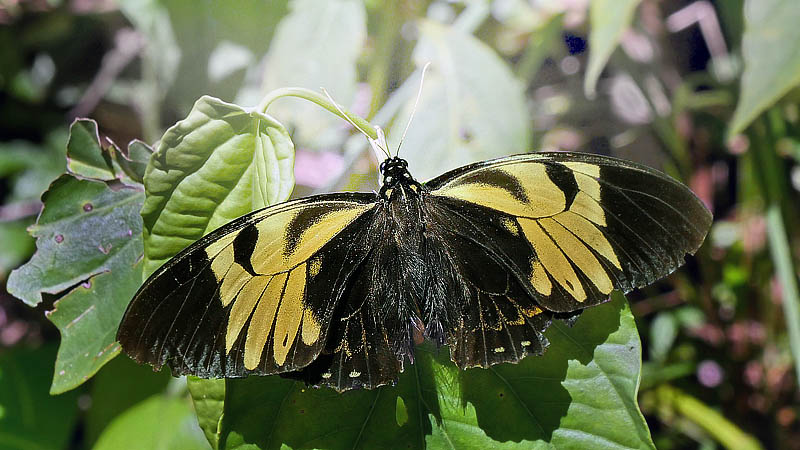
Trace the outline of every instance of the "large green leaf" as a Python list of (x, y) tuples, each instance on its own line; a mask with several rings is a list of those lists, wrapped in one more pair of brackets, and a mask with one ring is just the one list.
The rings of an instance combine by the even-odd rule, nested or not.
[(155, 395), (129, 409), (112, 421), (99, 438), (93, 450), (114, 450), (130, 448), (137, 448), (159, 450), (205, 450), (209, 447), (197, 425), (190, 405), (186, 399), (159, 395)]
[(294, 147), (288, 134), (281, 124), (270, 117), (205, 95), (197, 101), (189, 115), (165, 133), (147, 167), (144, 179), (146, 198), (141, 214), (144, 221), (144, 275), (148, 275), (175, 254), (210, 231), (247, 212), (288, 199), (294, 184), (293, 163)]
[[(439, 401), (442, 423), (428, 439), (432, 448), (496, 448), (501, 441), (514, 448), (550, 447), (561, 448), (654, 448), (647, 426), (641, 414), (636, 400), (641, 366), (641, 345), (632, 314), (623, 295), (615, 295), (612, 302), (586, 310), (573, 328), (556, 321), (546, 333), (551, 343), (544, 356), (527, 358), (516, 365), (498, 365), (487, 370), (477, 369), (468, 370), (461, 375), (459, 388), (439, 383)], [(454, 367), (448, 366), (449, 371), (458, 371)]]
[(557, 321), (546, 334), (552, 343), (544, 356), (527, 358), (515, 365), (505, 364), (486, 369), (459, 370), (449, 360), (446, 349), (434, 352), (427, 346), (419, 347), (415, 364), (407, 366), (397, 386), (338, 394), (328, 389), (306, 388), (303, 384), (276, 377), (257, 377), (228, 381), (220, 438), (220, 448), (279, 448), (284, 445), (294, 448), (421, 448), (423, 439), (429, 448), (653, 448), (648, 429), (636, 402), (641, 362), (641, 347), (632, 315), (625, 299), (620, 294), (610, 303), (587, 310), (572, 329)]
[(395, 388), (386, 386), (371, 390), (355, 390), (339, 394), (330, 389), (307, 388), (304, 384), (275, 376), (265, 377), (252, 377), (241, 380), (227, 380), (226, 385), (225, 407), (220, 430), (219, 449), (260, 448), (264, 449), (281, 448), (365, 449), (378, 448), (424, 448), (424, 435), (430, 434), (431, 425), (428, 416), (437, 405), (431, 352), (425, 352), (415, 365), (408, 367)]
[(603, 69), (611, 55), (616, 48), (624, 32), (630, 25), (636, 8), (641, 0), (592, 0), (590, 7), (589, 58), (584, 83), (584, 92), (590, 98), (594, 97), (596, 84)]
[(78, 406), (77, 401), (78, 391), (58, 396), (49, 396), (48, 391), (50, 369), (55, 352), (54, 345), (36, 349), (17, 348), (5, 351), (0, 356), (0, 448), (10, 450), (44, 450), (66, 448), (77, 418)]
[[(357, 84), (356, 61), (362, 49), (366, 35), (366, 13), (362, 0), (332, 0), (321, 2), (314, 0), (295, 0), (290, 3), (291, 11), (280, 23), (270, 46), (265, 65), (262, 93), (287, 86), (308, 88), (316, 91), (321, 87), (326, 88), (337, 102), (348, 105), (353, 101)], [(283, 99), (270, 107), (270, 113), (280, 118), (282, 122), (296, 126), (295, 139), (300, 143), (322, 145), (329, 143), (330, 131), (342, 129), (340, 120), (316, 105), (297, 99)]]
[(791, 89), (800, 83), (800, 19), (800, 3), (795, 0), (747, 0), (744, 5), (745, 29), (742, 44), (742, 54), (744, 62), (744, 70), (741, 83), (741, 95), (728, 132), (729, 136), (742, 132), (759, 114), (778, 100)]
[[(413, 56), (418, 68), (431, 61), (424, 84), (414, 120), (405, 139), (400, 154), (409, 161), (409, 165), (414, 176), (422, 180), (441, 174), (445, 170), (479, 160), (530, 150), (530, 127), (523, 86), (493, 50), (477, 39), (455, 28), (424, 21), (420, 26), (420, 40)], [(396, 148), (414, 104), (412, 97), (388, 134), (392, 149)]]

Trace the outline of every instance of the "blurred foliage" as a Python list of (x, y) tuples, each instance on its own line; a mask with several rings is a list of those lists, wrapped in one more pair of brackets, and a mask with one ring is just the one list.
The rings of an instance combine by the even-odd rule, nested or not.
[[(255, 106), (269, 90), (286, 86), (328, 89), (335, 100), (386, 129), (395, 148), (414, 102), (421, 66), (432, 60), (415, 118), (401, 150), (420, 179), (465, 162), (532, 149), (582, 150), (619, 156), (661, 168), (685, 182), (712, 208), (716, 220), (706, 244), (687, 266), (660, 283), (629, 295), (632, 313), (644, 342), (639, 402), (657, 448), (713, 447), (796, 448), (800, 439), (800, 302), (797, 285), (800, 244), (800, 61), (796, 26), (800, 6), (793, 0), (490, 1), (335, 1), (318, 8), (305, 1), (144, 0), (30, 0), (0, 2), (0, 282), (34, 308), (0, 292), (0, 448), (119, 448), (133, 441), (150, 448), (202, 448), (222, 434), (231, 446), (247, 434), (260, 443), (265, 411), (248, 416), (249, 384), (286, 382), (273, 377), (238, 382), (230, 393), (211, 382), (189, 380), (199, 427), (185, 385), (116, 355), (113, 330), (138, 281), (118, 278), (119, 255), (130, 268), (143, 252), (116, 241), (115, 229), (89, 225), (97, 200), (123, 198), (122, 205), (141, 203), (143, 165), (167, 128), (188, 115), (197, 99), (207, 94), (248, 107)], [(302, 99), (280, 99), (268, 111), (283, 123), (271, 137), (290, 135), (296, 148), (295, 196), (344, 188), (368, 191), (377, 188), (376, 161), (364, 139), (340, 120)], [(423, 421), (413, 414), (417, 399), (403, 395), (384, 398), (379, 410), (398, 426), (411, 423), (424, 433), (429, 447), (486, 447), (486, 435), (511, 447), (531, 437), (525, 425), (503, 433), (490, 411), (504, 411), (488, 397), (494, 386), (474, 382), (487, 389), (487, 399), (463, 399), (459, 391)], [(61, 279), (27, 274), (28, 286), (16, 291), (8, 273), (33, 255), (35, 241), (23, 231), (29, 226), (40, 248), (33, 262)], [(59, 253), (72, 232), (84, 236), (81, 250)], [(439, 377), (454, 376), (452, 365), (435, 365), (441, 354), (428, 362)], [(442, 433), (454, 417), (474, 433)], [(54, 212), (44, 211), (34, 226), (47, 186)], [(326, 441), (308, 443), (286, 431), (286, 443), (324, 446)], [(220, 419), (226, 393), (235, 401), (226, 419)], [(75, 117), (95, 119), (75, 123), (69, 143), (67, 128)], [(534, 396), (522, 409), (542, 407)], [(42, 258), (61, 260), (58, 270)], [(237, 215), (254, 206), (236, 205)]]

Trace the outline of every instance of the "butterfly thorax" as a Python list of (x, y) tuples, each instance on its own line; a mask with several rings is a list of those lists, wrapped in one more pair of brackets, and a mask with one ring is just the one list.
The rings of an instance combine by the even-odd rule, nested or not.
[(408, 169), (408, 165), (407, 161), (396, 156), (384, 160), (380, 165), (380, 171), (383, 177), (383, 181), (380, 193), (381, 198), (385, 200), (389, 200), (393, 190), (397, 188), (401, 188), (405, 191), (411, 191), (414, 195), (418, 192), (421, 186), (411, 175)]

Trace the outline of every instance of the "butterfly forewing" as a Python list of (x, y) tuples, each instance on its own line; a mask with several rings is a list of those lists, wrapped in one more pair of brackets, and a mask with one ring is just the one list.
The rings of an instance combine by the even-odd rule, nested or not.
[(711, 221), (710, 213), (687, 188), (666, 175), (644, 166), (612, 158), (587, 154), (542, 153), (503, 158), (457, 169), (426, 183), (431, 192), (428, 202), (445, 211), (438, 216), (449, 218), (451, 228), (480, 247), (495, 254), (517, 278), (526, 292), (544, 308), (554, 312), (571, 312), (603, 302), (614, 288), (627, 291), (650, 283), (668, 274), (682, 264), (685, 254), (695, 252), (704, 238)]
[(375, 197), (365, 194), (335, 194), (310, 198), (265, 209), (243, 217), (213, 232), (172, 259), (147, 280), (131, 302), (119, 330), (118, 339), (128, 354), (138, 361), (160, 366), (168, 363), (175, 373), (212, 377), (239, 377), (248, 375), (281, 373), (305, 367), (325, 348), (331, 317), (352, 273), (368, 254), (371, 243), (364, 237), (363, 230), (372, 220)]

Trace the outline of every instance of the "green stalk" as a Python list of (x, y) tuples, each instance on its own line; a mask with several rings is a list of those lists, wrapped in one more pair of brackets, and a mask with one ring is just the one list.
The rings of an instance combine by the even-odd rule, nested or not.
[(694, 397), (678, 389), (667, 384), (663, 384), (655, 390), (660, 404), (669, 406), (678, 413), (702, 428), (705, 432), (727, 448), (745, 450), (759, 450), (763, 448), (756, 438), (742, 430), (719, 413)]
[(259, 112), (265, 113), (272, 102), (282, 97), (298, 97), (312, 102), (320, 106), (345, 120), (355, 124), (360, 131), (367, 135), (372, 139), (378, 139), (378, 135), (373, 125), (364, 119), (331, 102), (328, 98), (314, 91), (304, 88), (291, 87), (277, 89), (270, 92), (265, 96), (256, 108)]
[(770, 110), (768, 126), (764, 126), (764, 122), (758, 122), (751, 126), (750, 138), (752, 147), (754, 168), (766, 205), (767, 236), (770, 253), (782, 290), (783, 297), (781, 302), (789, 336), (790, 347), (795, 367), (795, 375), (800, 383), (800, 290), (798, 286), (797, 272), (792, 259), (789, 239), (786, 231), (783, 207), (781, 200), (786, 197), (786, 187), (783, 182), (783, 167), (774, 150), (776, 141), (784, 131), (782, 120)]

